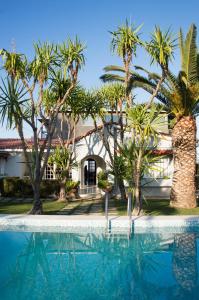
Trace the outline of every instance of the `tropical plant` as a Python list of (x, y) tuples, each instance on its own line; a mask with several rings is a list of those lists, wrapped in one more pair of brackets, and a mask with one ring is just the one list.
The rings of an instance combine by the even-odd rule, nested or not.
[(103, 190), (103, 191), (108, 192), (112, 189), (112, 185), (110, 181), (108, 179), (108, 173), (104, 171), (100, 171), (97, 176), (98, 180), (98, 187)]
[[(125, 93), (125, 97), (129, 108), (132, 104), (132, 98), (128, 89), (128, 85), (131, 74), (130, 71), (131, 66), (133, 57), (133, 55), (136, 56), (137, 47), (138, 45), (142, 45), (142, 43), (139, 37), (139, 32), (142, 26), (142, 25), (135, 27), (133, 25), (129, 24), (127, 20), (126, 19), (126, 24), (118, 27), (116, 31), (110, 32), (112, 36), (111, 47), (112, 51), (114, 52), (122, 59), (123, 65), (122, 69), (123, 69), (125, 76), (124, 75)], [(103, 69), (106, 71), (112, 71), (118, 68), (117, 66), (108, 66)], [(106, 74), (100, 77), (103, 81), (110, 80), (110, 78), (109, 74)], [(120, 76), (116, 75), (115, 74), (115, 78), (120, 79)]]
[[(161, 85), (164, 81), (168, 68), (169, 63), (172, 59), (174, 54), (174, 50), (176, 46), (176, 40), (173, 35), (169, 28), (166, 32), (161, 30), (158, 26), (156, 26), (154, 32), (151, 36), (151, 40), (148, 42), (140, 42), (141, 44), (147, 51), (150, 55), (151, 59), (151, 63), (156, 62), (161, 67), (162, 72), (161, 77), (154, 73), (151, 73), (152, 78), (155, 79), (154, 83), (152, 96), (148, 102), (149, 102), (147, 106), (150, 107), (159, 90)], [(133, 87), (139, 86), (139, 83), (143, 84), (148, 81), (137, 72), (129, 68), (128, 73), (128, 81), (126, 78), (126, 71), (125, 67), (111, 65), (105, 67), (104, 70), (106, 73), (100, 77), (104, 82), (115, 82), (125, 83), (126, 89), (126, 95), (130, 97)], [(142, 67), (135, 66), (135, 69), (137, 69), (145, 71)], [(109, 73), (113, 71), (115, 73)]]
[(158, 129), (160, 125), (161, 119), (160, 113), (162, 109), (160, 106), (159, 109), (156, 105), (152, 105), (149, 111), (145, 105), (137, 105), (132, 108), (127, 110), (127, 116), (129, 128), (132, 136), (131, 140), (129, 140), (121, 146), (119, 147), (120, 155), (125, 160), (124, 164), (126, 167), (126, 178), (129, 183), (130, 190), (133, 192), (135, 202), (133, 212), (133, 214), (138, 215), (141, 213), (142, 209), (141, 185), (141, 180), (143, 176), (149, 174), (151, 169), (154, 168), (154, 164), (161, 158), (154, 155), (153, 150), (157, 148), (158, 142)]
[[(179, 44), (181, 55), (181, 70), (176, 77), (169, 69), (164, 82), (161, 86), (156, 96), (156, 98), (163, 103), (173, 119), (172, 141), (174, 160), (174, 167), (173, 180), (171, 194), (171, 206), (175, 207), (192, 208), (196, 207), (196, 189), (195, 185), (196, 163), (196, 120), (195, 118), (199, 111), (198, 109), (199, 95), (199, 66), (198, 51), (196, 42), (197, 32), (196, 26), (192, 24), (184, 40), (182, 29), (179, 33)], [(153, 95), (154, 89), (156, 85), (156, 79), (162, 77), (157, 75), (156, 78), (147, 71), (148, 78), (138, 81), (132, 79), (131, 84), (131, 88), (140, 87)]]
[[(0, 50), (0, 54), (3, 58), (3, 68), (7, 75), (7, 79), (3, 81), (1, 88), (0, 101), (0, 114), (1, 122), (4, 123), (8, 117), (9, 119), (7, 123), (10, 128), (16, 127), (22, 143), (23, 151), (27, 165), (34, 195), (34, 202), (33, 207), (30, 213), (36, 214), (42, 212), (42, 203), (40, 199), (40, 184), (47, 164), (59, 112), (61, 111), (68, 101), (71, 93), (77, 85), (77, 80), (78, 72), (84, 63), (84, 50), (85, 46), (76, 38), (75, 42), (69, 39), (65, 44), (57, 45), (46, 43), (38, 43), (34, 45), (35, 55), (34, 59), (30, 62), (25, 55), (9, 52), (4, 49)], [(32, 150), (24, 136), (24, 129), (28, 126), (32, 133)], [(59, 79), (64, 77), (65, 80), (63, 85), (58, 88), (55, 83), (60, 83)], [(41, 131), (44, 126), (47, 134), (40, 140)], [(34, 154), (30, 158), (30, 149)], [(41, 125), (37, 126), (39, 118)]]
[[(98, 96), (101, 100), (101, 102), (104, 107), (103, 113), (98, 114), (98, 118), (100, 118), (103, 125), (103, 129), (100, 133), (103, 143), (109, 156), (111, 168), (114, 174), (115, 181), (115, 185), (119, 187), (120, 194), (122, 199), (126, 201), (126, 194), (125, 189), (124, 182), (121, 176), (119, 176), (119, 171), (117, 162), (116, 151), (119, 143), (123, 143), (124, 138), (125, 124), (124, 112), (125, 98), (125, 89), (123, 85), (119, 83), (112, 84), (107, 84), (103, 86), (97, 93)], [(109, 140), (109, 136), (112, 136), (114, 140), (114, 147), (110, 144)]]
[(72, 152), (67, 148), (61, 146), (57, 146), (54, 150), (54, 151), (50, 156), (48, 162), (48, 163), (53, 164), (55, 164), (56, 168), (55, 169), (55, 174), (58, 179), (59, 179), (60, 183), (60, 190), (59, 197), (58, 201), (66, 201), (66, 183), (68, 179), (69, 181), (69, 173), (72, 168), (76, 167), (76, 162)]

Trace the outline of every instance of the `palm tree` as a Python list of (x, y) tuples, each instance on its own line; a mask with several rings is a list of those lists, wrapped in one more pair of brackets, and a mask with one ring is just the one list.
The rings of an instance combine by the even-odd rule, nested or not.
[[(196, 121), (195, 117), (198, 113), (199, 91), (199, 57), (196, 42), (197, 30), (195, 25), (192, 24), (184, 40), (182, 29), (179, 34), (179, 44), (181, 55), (181, 69), (177, 76), (173, 75), (168, 69), (166, 76), (165, 81), (161, 86), (156, 96), (165, 106), (174, 119), (174, 123), (172, 131), (172, 142), (174, 158), (174, 167), (173, 180), (171, 192), (171, 206), (175, 207), (192, 208), (196, 207), (196, 189), (195, 185), (196, 163)], [(158, 80), (160, 79), (160, 76), (148, 73), (149, 79), (145, 78), (137, 81), (133, 77), (130, 81), (130, 88), (140, 87), (152, 94), (154, 93), (154, 89)]]

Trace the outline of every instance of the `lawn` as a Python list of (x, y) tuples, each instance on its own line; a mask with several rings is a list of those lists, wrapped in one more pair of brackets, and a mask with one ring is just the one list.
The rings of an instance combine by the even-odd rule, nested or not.
[[(6, 202), (4, 203), (0, 203), (0, 214), (19, 214), (28, 213), (32, 207), (32, 204), (30, 203), (14, 203), (10, 202), (6, 203)], [(43, 204), (44, 215), (45, 214), (55, 214), (62, 209), (65, 205), (66, 204), (55, 201), (45, 201)]]
[[(178, 209), (169, 207), (169, 200), (149, 200), (143, 204), (144, 214), (154, 216), (163, 215), (199, 215), (199, 206), (194, 209)], [(84, 206), (88, 206), (88, 208), (93, 204), (91, 200), (89, 204), (85, 201), (79, 201), (76, 203), (69, 203), (67, 206), (65, 203), (61, 203), (53, 200), (43, 201), (43, 206), (44, 214), (51, 215), (56, 214), (65, 207), (67, 214), (81, 214), (90, 213), (90, 211), (85, 210)], [(0, 214), (13, 214), (28, 213), (32, 207), (32, 203), (14, 203), (11, 201), (7, 202), (0, 202)], [(121, 200), (111, 199), (109, 204), (110, 208), (109, 211), (115, 207), (112, 214), (126, 215), (127, 203)], [(103, 214), (101, 208), (99, 212)], [(102, 208), (104, 205), (102, 202)]]
[[(146, 200), (148, 201), (144, 201), (143, 206), (144, 214), (153, 216), (164, 215), (199, 215), (199, 205), (197, 208), (191, 209), (179, 209), (173, 208), (169, 206), (169, 200)], [(116, 200), (115, 199), (115, 203), (119, 215), (125, 215), (126, 213), (126, 204), (120, 201)]]

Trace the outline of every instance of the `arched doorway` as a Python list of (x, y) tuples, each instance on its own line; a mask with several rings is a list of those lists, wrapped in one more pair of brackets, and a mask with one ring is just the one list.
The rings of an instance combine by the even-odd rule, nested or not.
[(90, 159), (85, 160), (84, 165), (84, 185), (89, 186), (96, 185), (96, 161), (94, 159), (88, 158)]
[(80, 177), (80, 184), (82, 188), (90, 186), (96, 186), (97, 184), (97, 175), (101, 170), (105, 170), (106, 168), (106, 164), (104, 160), (104, 159), (97, 155), (90, 155), (85, 157), (84, 157), (81, 162)]

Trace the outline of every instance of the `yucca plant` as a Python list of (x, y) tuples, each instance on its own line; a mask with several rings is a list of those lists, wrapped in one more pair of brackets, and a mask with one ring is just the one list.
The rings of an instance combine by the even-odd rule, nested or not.
[[(123, 143), (124, 137), (125, 121), (123, 116), (124, 112), (123, 112), (125, 100), (125, 88), (123, 84), (117, 83), (107, 84), (97, 91), (98, 96), (102, 99), (101, 103), (103, 104), (104, 108), (104, 112), (98, 115), (101, 119), (105, 130), (101, 131), (100, 135), (107, 152), (109, 156), (111, 167), (115, 174), (115, 183), (119, 188), (122, 200), (126, 200), (126, 195), (125, 188), (123, 180), (121, 176), (117, 176), (118, 174), (116, 160), (112, 147), (109, 141), (109, 136), (114, 135), (115, 146), (119, 143)], [(109, 119), (107, 123), (106, 117), (108, 112)], [(117, 126), (117, 132), (113, 129), (116, 124)], [(94, 103), (94, 105), (96, 101), (96, 97)], [(106, 134), (108, 131), (108, 135)]]
[(125, 159), (126, 173), (126, 178), (129, 182), (129, 186), (133, 192), (135, 202), (133, 212), (133, 214), (138, 215), (141, 213), (142, 209), (141, 184), (141, 180), (144, 174), (148, 173), (151, 167), (151, 165), (158, 161), (160, 157), (155, 157), (153, 154), (153, 150), (157, 147), (158, 141), (158, 128), (160, 125), (161, 120), (160, 111), (163, 109), (153, 104), (150, 110), (147, 109), (146, 105), (137, 105), (132, 108), (127, 110), (127, 116), (129, 128), (132, 135), (131, 140), (119, 147), (120, 155)]
[(66, 201), (66, 187), (65, 189), (67, 179), (69, 179), (69, 172), (72, 167), (76, 166), (76, 163), (73, 157), (71, 152), (67, 149), (65, 147), (57, 146), (52, 153), (49, 158), (48, 163), (55, 164), (56, 166), (55, 174), (57, 177), (60, 183), (60, 186), (59, 201)]
[[(42, 207), (42, 202), (40, 198), (40, 186), (47, 163), (50, 152), (53, 137), (59, 113), (63, 107), (69, 105), (69, 99), (77, 84), (78, 71), (84, 63), (84, 46), (76, 37), (75, 41), (68, 40), (67, 43), (56, 45), (47, 42), (43, 43), (36, 43), (34, 46), (35, 55), (33, 60), (29, 61), (25, 55), (13, 52), (9, 52), (4, 49), (0, 50), (0, 55), (3, 59), (3, 68), (7, 75), (8, 80), (3, 82), (0, 89), (0, 120), (3, 124), (8, 117), (7, 125), (11, 128), (15, 127), (17, 130), (22, 143), (23, 153), (26, 161), (33, 190), (34, 198), (34, 203), (30, 213), (35, 214), (40, 214), (43, 212)], [(31, 130), (33, 139), (33, 155), (30, 163), (28, 146), (24, 134), (24, 130), (27, 126)], [(40, 140), (40, 134), (43, 126), (45, 126), (46, 132), (46, 136)], [(39, 118), (41, 122), (40, 127), (37, 121)], [(59, 79), (64, 77), (64, 81)], [(55, 85), (55, 79), (57, 84), (58, 86)]]
[[(131, 24), (129, 24), (127, 20), (125, 24), (121, 26), (118, 26), (117, 30), (113, 31), (110, 32), (112, 37), (111, 44), (111, 50), (115, 53), (122, 59), (123, 65), (122, 69), (124, 73), (124, 77), (122, 81), (124, 81), (125, 91), (125, 97), (127, 102), (127, 106), (131, 108), (132, 102), (132, 98), (127, 88), (131, 74), (130, 69), (132, 64), (133, 56), (136, 56), (137, 46), (142, 45), (142, 41), (140, 40), (139, 33), (142, 26), (142, 25), (136, 27)], [(111, 81), (116, 80), (110, 77), (109, 74), (101, 75), (101, 79), (104, 81)], [(114, 71), (118, 69), (119, 68), (120, 70), (120, 67), (114, 66), (108, 66), (103, 69), (106, 71)], [(116, 74), (116, 76), (114, 73), (115, 78), (117, 78), (117, 80), (120, 80), (120, 76)]]
[[(169, 63), (173, 57), (174, 50), (176, 46), (176, 40), (173, 35), (170, 29), (166, 31), (161, 30), (160, 27), (156, 26), (154, 31), (149, 42), (142, 42), (137, 35), (134, 37), (135, 45), (132, 49), (130, 59), (123, 60), (124, 62), (124, 66), (117, 66), (111, 65), (104, 68), (105, 73), (100, 77), (102, 81), (107, 82), (123, 82), (126, 88), (126, 98), (128, 102), (128, 107), (130, 107), (133, 100), (131, 96), (132, 87), (134, 81), (143, 83), (145, 80), (145, 78), (135, 71), (130, 69), (132, 60), (132, 54), (136, 55), (136, 49), (138, 44), (145, 48), (150, 55), (151, 59), (151, 63), (156, 62), (161, 67), (162, 73), (161, 77), (156, 77), (156, 81), (154, 85), (154, 90), (151, 98), (148, 105), (149, 108), (153, 101), (156, 96), (161, 85), (165, 79), (168, 68)], [(139, 26), (134, 32), (134, 34), (141, 30)], [(130, 53), (128, 49), (127, 53)]]

